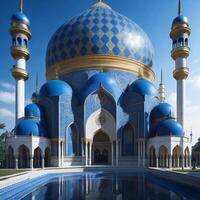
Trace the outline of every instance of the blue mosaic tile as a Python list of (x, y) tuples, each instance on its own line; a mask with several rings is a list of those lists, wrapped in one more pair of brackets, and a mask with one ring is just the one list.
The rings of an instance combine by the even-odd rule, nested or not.
[[(153, 48), (150, 41), (148, 37), (140, 27), (135, 23), (126, 17), (116, 12), (110, 8), (105, 4), (99, 7), (97, 4), (84, 12), (80, 15), (71, 19), (68, 23), (63, 24), (54, 34), (51, 39), (48, 45), (46, 57), (46, 64), (47, 68), (50, 67), (56, 63), (74, 57), (78, 57), (84, 55), (106, 54), (111, 55), (115, 55), (136, 60), (143, 63), (151, 68), (153, 64)], [(144, 42), (143, 42), (141, 46), (126, 41), (127, 38), (132, 38), (140, 36)]]

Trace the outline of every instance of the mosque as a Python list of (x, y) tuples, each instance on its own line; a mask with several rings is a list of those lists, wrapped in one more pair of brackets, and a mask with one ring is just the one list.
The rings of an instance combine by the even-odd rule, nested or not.
[(46, 82), (32, 94), (32, 103), (25, 107), (25, 82), (29, 77), (26, 67), (26, 61), (30, 58), (29, 47), (29, 42), (31, 38), (30, 23), (22, 8), (22, 0), (20, 0), (19, 12), (12, 15), (11, 21), (10, 34), (12, 38), (11, 54), (16, 63), (10, 71), (16, 82), (16, 124), (12, 134), (6, 140), (7, 168), (32, 168), (79, 166), (94, 166), (99, 165), (145, 167), (162, 167), (166, 168), (191, 167), (191, 146), (190, 139), (185, 131), (185, 83), (189, 73), (187, 59), (190, 53), (188, 41), (191, 31), (187, 17), (181, 15), (181, 1), (179, 0), (178, 9), (178, 15), (173, 21), (171, 28), (170, 37), (172, 41), (171, 57), (175, 62), (175, 68), (173, 76), (177, 83), (177, 118), (175, 115), (172, 106), (165, 101), (165, 88), (162, 77), (158, 88), (154, 85), (155, 73), (153, 66), (154, 51), (150, 40), (144, 31), (133, 21), (115, 11), (106, 3), (99, 1), (81, 14), (73, 18), (58, 28), (49, 41), (46, 54)]

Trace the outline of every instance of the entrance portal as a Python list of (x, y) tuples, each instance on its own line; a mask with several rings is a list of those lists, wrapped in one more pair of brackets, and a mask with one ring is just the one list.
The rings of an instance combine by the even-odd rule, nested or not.
[(95, 135), (93, 139), (92, 150), (92, 164), (110, 164), (111, 162), (111, 144), (110, 139), (108, 135), (102, 131), (98, 131)]

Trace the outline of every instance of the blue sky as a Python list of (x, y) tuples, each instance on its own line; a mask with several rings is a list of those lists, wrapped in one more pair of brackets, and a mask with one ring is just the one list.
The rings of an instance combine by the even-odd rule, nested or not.
[[(169, 35), (172, 21), (177, 15), (177, 5), (178, 0), (105, 0), (104, 2), (108, 4), (115, 10), (125, 15), (137, 23), (147, 34), (151, 40), (155, 50), (155, 58), (154, 69), (157, 75), (156, 86), (158, 86), (160, 75), (160, 69), (163, 68), (164, 74), (164, 80), (166, 88), (166, 95), (169, 102), (175, 106), (176, 90), (176, 83), (172, 77), (172, 73), (174, 69), (174, 63), (170, 56), (171, 42)], [(30, 104), (30, 97), (35, 88), (35, 74), (39, 71), (39, 81), (40, 87), (45, 81), (45, 53), (48, 42), (52, 34), (56, 31), (58, 27), (71, 18), (88, 8), (97, 1), (95, 0), (33, 0), (35, 1), (24, 0), (24, 11), (31, 21), (31, 26), (32, 38), (30, 42), (30, 47), (31, 57), (27, 64), (27, 68), (30, 74), (30, 78), (26, 83), (26, 102)], [(188, 133), (193, 128), (193, 142), (195, 142), (200, 135), (200, 132), (198, 128), (200, 108), (200, 44), (199, 40), (200, 32), (200, 25), (199, 21), (200, 17), (200, 0), (182, 0), (182, 13), (189, 17), (192, 32), (189, 43), (192, 50), (190, 58), (188, 60), (188, 66), (190, 69), (190, 76), (187, 82), (186, 112), (187, 128)], [(9, 130), (13, 128), (14, 124), (14, 86), (15, 82), (10, 73), (10, 69), (15, 62), (10, 55), (10, 49), (11, 39), (9, 35), (10, 18), (12, 14), (18, 10), (19, 0), (1, 0), (0, 25), (0, 68), (1, 72), (0, 83), (0, 122), (5, 122)]]

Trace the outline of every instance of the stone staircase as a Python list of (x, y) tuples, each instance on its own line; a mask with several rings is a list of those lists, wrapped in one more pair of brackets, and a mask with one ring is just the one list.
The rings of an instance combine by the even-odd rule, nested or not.
[(137, 158), (136, 156), (121, 156), (123, 157), (119, 157), (119, 166), (130, 166), (137, 167), (138, 163)]

